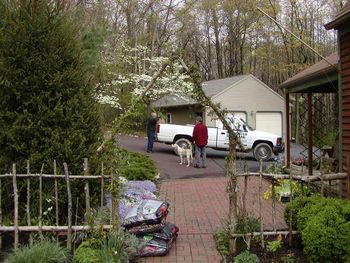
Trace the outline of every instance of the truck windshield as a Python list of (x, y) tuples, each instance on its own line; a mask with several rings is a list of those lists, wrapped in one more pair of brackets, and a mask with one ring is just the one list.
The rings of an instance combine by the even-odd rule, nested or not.
[(253, 131), (254, 129), (250, 126), (242, 119), (240, 117), (240, 119), (245, 126), (247, 130)]
[(235, 118), (231, 116), (229, 117), (227, 117), (227, 118), (231, 124), (233, 128), (234, 129), (238, 131), (252, 131), (253, 129), (242, 119)]

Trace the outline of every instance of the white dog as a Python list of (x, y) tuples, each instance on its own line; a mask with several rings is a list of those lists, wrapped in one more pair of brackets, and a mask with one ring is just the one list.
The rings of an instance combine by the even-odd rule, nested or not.
[(191, 145), (190, 148), (183, 148), (176, 144), (172, 144), (171, 146), (176, 149), (176, 151), (180, 157), (180, 165), (185, 164), (185, 156), (187, 160), (187, 166), (188, 168), (193, 160), (192, 147)]

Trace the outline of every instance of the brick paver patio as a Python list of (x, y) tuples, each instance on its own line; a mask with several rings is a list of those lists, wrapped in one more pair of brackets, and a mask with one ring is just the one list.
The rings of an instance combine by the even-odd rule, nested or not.
[[(216, 249), (212, 234), (214, 229), (220, 225), (222, 220), (227, 217), (228, 207), (228, 198), (225, 191), (227, 179), (223, 177), (217, 178), (183, 179), (163, 181), (160, 188), (160, 198), (166, 200), (170, 203), (170, 210), (167, 221), (174, 223), (180, 228), (179, 235), (168, 255), (161, 257), (152, 257), (144, 259), (140, 262), (153, 263), (161, 262), (164, 263), (186, 262), (190, 263), (219, 262), (221, 258)], [(258, 191), (259, 178), (256, 177), (248, 179), (247, 204), (248, 212), (256, 217), (259, 217), (259, 208)], [(271, 213), (272, 209), (271, 201), (263, 200), (263, 220), (265, 229), (272, 229), (272, 224)], [(277, 219), (276, 224), (277, 229), (286, 227), (283, 221), (283, 207), (279, 202), (276, 206)], [(268, 187), (268, 182), (264, 180), (262, 185), (265, 191)], [(243, 190), (243, 180), (239, 179), (240, 187)]]
[[(223, 176), (225, 172), (222, 168), (215, 163), (213, 159), (208, 158), (207, 169), (197, 169), (192, 167), (180, 166), (178, 163), (178, 158), (173, 152), (171, 146), (163, 144), (156, 144), (154, 153), (150, 156), (156, 163), (160, 171), (161, 182), (159, 198), (170, 202), (170, 211), (166, 221), (176, 224), (179, 228), (179, 236), (167, 256), (158, 257), (150, 257), (139, 260), (139, 262), (146, 263), (219, 263), (221, 258), (216, 249), (212, 234), (214, 229), (221, 225), (221, 221), (227, 218), (228, 208), (228, 196), (226, 192), (227, 179)], [(259, 217), (259, 177), (252, 177), (248, 179), (247, 196), (247, 209), (250, 214)], [(130, 137), (121, 137), (121, 145), (126, 148), (132, 151), (145, 153), (146, 140), (144, 138)], [(263, 203), (262, 215), (265, 229), (273, 229), (272, 220), (272, 207), (271, 200), (264, 200)], [(276, 229), (286, 228), (283, 219), (283, 205), (280, 203), (276, 203)], [(243, 183), (244, 179), (240, 177), (239, 182), (240, 193), (242, 193), (244, 185)], [(263, 191), (267, 190), (269, 186), (269, 182), (263, 179)], [(240, 196), (238, 204), (242, 203)]]

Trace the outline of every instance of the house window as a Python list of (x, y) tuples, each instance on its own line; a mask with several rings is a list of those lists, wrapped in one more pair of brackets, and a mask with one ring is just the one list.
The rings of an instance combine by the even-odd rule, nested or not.
[(166, 123), (172, 123), (171, 114), (172, 113), (166, 113)]

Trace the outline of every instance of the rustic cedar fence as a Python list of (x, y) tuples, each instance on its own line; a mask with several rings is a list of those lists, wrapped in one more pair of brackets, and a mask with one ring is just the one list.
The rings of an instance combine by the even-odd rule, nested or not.
[[(103, 174), (103, 162), (101, 165), (101, 175), (89, 175), (88, 163), (88, 159), (84, 158), (84, 175), (69, 175), (67, 163), (63, 163), (64, 171), (64, 175), (57, 174), (57, 165), (55, 160), (53, 163), (53, 168), (54, 174), (43, 174), (43, 165), (39, 174), (31, 174), (29, 168), (29, 162), (27, 161), (27, 174), (16, 174), (16, 164), (12, 164), (12, 173), (0, 175), (0, 250), (2, 247), (2, 237), (1, 233), (10, 232), (14, 232), (14, 249), (18, 248), (19, 240), (19, 232), (29, 232), (29, 241), (32, 242), (32, 233), (39, 233), (41, 238), (43, 232), (64, 232), (67, 236), (67, 248), (72, 250), (72, 231), (78, 232), (91, 230), (92, 226), (88, 224), (91, 213), (90, 198), (90, 193), (89, 180), (100, 180), (101, 185), (100, 192), (100, 206), (103, 207), (105, 195), (104, 191), (106, 180), (110, 180), (112, 176)], [(71, 184), (72, 180), (81, 180), (85, 181), (84, 187), (85, 207), (85, 220), (86, 224), (82, 225), (73, 225), (73, 203), (71, 189)], [(54, 180), (55, 196), (55, 225), (43, 225), (43, 180)], [(13, 196), (13, 205), (14, 209), (13, 216), (13, 225), (9, 226), (3, 225), (2, 192), (3, 194), (2, 184), (5, 179), (12, 180)], [(22, 179), (26, 180), (26, 209), (25, 213), (27, 224), (26, 226), (19, 226), (19, 205), (17, 184), (17, 179)], [(59, 203), (58, 180), (65, 180), (67, 195), (67, 225), (59, 225)], [(38, 225), (31, 225), (31, 204), (30, 195), (32, 190), (31, 185), (31, 179), (39, 179), (39, 189), (34, 191), (39, 191), (39, 200), (34, 200), (39, 202)], [(110, 209), (110, 224), (99, 226), (104, 230), (109, 230), (114, 226), (115, 218), (114, 209)], [(112, 204), (116, 204), (113, 195), (111, 195)]]
[[(248, 181), (248, 177), (253, 176), (259, 176), (259, 218), (262, 219), (262, 198), (263, 200), (262, 181), (263, 177), (270, 180), (272, 185), (272, 216), (273, 231), (265, 231), (264, 229), (262, 220), (260, 220), (260, 231), (258, 232), (249, 233), (235, 234), (234, 237), (245, 237), (250, 238), (256, 236), (260, 236), (261, 246), (264, 247), (264, 236), (289, 235), (289, 243), (292, 244), (292, 236), (298, 233), (292, 230), (292, 210), (290, 214), (288, 230), (280, 230), (276, 229), (276, 211), (275, 188), (278, 180), (283, 179), (289, 179), (291, 183), (292, 180), (300, 182), (302, 186), (306, 183), (308, 185), (313, 182), (321, 182), (320, 191), (320, 195), (323, 197), (325, 193), (325, 182), (328, 181), (329, 193), (331, 190), (331, 181), (336, 180), (345, 180), (347, 196), (350, 198), (350, 173), (348, 168), (346, 173), (333, 173), (325, 174), (323, 169), (327, 159), (322, 157), (320, 163), (320, 169), (319, 174), (310, 176), (303, 175), (299, 175), (294, 171), (290, 170), (288, 174), (271, 174), (263, 173), (263, 163), (260, 161), (260, 168), (258, 173), (243, 173), (236, 175), (239, 177), (244, 177), (244, 184), (242, 194), (242, 210), (243, 214), (247, 214), (246, 206)], [(292, 188), (292, 184), (290, 184), (290, 197), (292, 200), (293, 193)], [(350, 164), (350, 158), (347, 158), (347, 168)]]
[[(27, 162), (27, 174), (17, 174), (15, 163), (12, 167), (12, 173), (8, 174), (0, 175), (0, 248), (2, 247), (1, 238), (1, 233), (10, 232), (14, 232), (14, 248), (17, 249), (19, 242), (19, 232), (39, 233), (41, 237), (43, 232), (65, 232), (67, 235), (67, 248), (72, 249), (72, 231), (86, 231), (91, 230), (92, 226), (87, 224), (81, 225), (73, 225), (72, 222), (73, 213), (71, 187), (70, 185), (72, 180), (85, 180), (84, 189), (86, 216), (85, 222), (89, 222), (90, 210), (91, 210), (89, 180), (100, 180), (101, 185), (100, 192), (100, 206), (103, 207), (105, 195), (104, 191), (105, 187), (105, 180), (111, 179), (112, 175), (104, 175), (103, 170), (103, 163), (101, 169), (101, 175), (89, 175), (88, 164), (88, 160), (84, 158), (84, 175), (69, 175), (68, 170), (68, 166), (64, 162), (64, 175), (57, 174), (56, 161), (53, 162), (54, 174), (43, 174), (43, 166), (39, 174), (31, 174), (29, 168), (29, 162)], [(260, 169), (258, 173), (246, 173), (238, 174), (238, 177), (244, 177), (244, 185), (242, 193), (242, 209), (244, 214), (246, 214), (246, 201), (248, 182), (248, 176), (259, 176), (259, 217), (262, 218), (262, 178), (266, 178), (270, 180), (272, 185), (272, 213), (273, 231), (264, 231), (262, 220), (260, 226), (260, 232), (237, 234), (233, 237), (246, 237), (261, 236), (261, 244), (264, 248), (264, 236), (288, 235), (292, 243), (292, 236), (298, 232), (292, 230), (291, 224), (293, 219), (290, 218), (289, 230), (280, 230), (276, 229), (276, 201), (274, 197), (276, 183), (278, 179), (288, 179), (298, 181), (302, 183), (321, 182), (320, 193), (322, 197), (324, 194), (325, 181), (331, 182), (333, 180), (346, 180), (346, 184), (348, 196), (350, 195), (349, 168), (347, 173), (338, 173), (324, 174), (322, 167), (322, 159), (321, 161), (320, 174), (311, 176), (305, 176), (293, 174), (292, 170), (289, 174), (271, 174), (263, 173), (263, 165), (260, 161)], [(43, 180), (54, 180), (55, 194), (55, 225), (42, 225), (43, 211), (43, 197), (42, 184)], [(13, 226), (7, 226), (3, 225), (2, 196), (2, 180), (12, 179), (14, 212), (13, 219)], [(27, 226), (19, 226), (18, 207), (19, 203), (18, 198), (17, 179), (25, 179), (27, 185), (26, 212)], [(39, 177), (39, 220), (38, 225), (31, 225), (31, 213), (30, 208), (31, 202), (30, 198), (31, 188), (31, 179)], [(67, 210), (67, 225), (59, 225), (58, 184), (58, 180), (65, 180), (66, 184), (67, 198), (68, 207)], [(115, 222), (115, 215), (114, 206), (117, 200), (111, 194), (112, 209), (110, 209), (110, 224), (101, 226), (104, 230), (112, 229)], [(292, 198), (292, 185), (291, 183), (290, 192)], [(350, 162), (348, 157), (347, 168)]]

